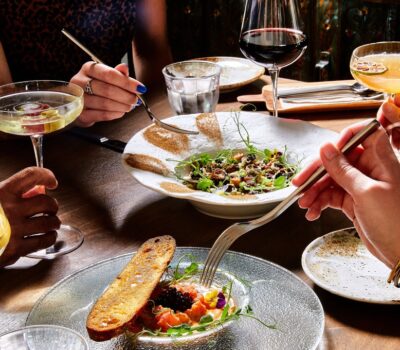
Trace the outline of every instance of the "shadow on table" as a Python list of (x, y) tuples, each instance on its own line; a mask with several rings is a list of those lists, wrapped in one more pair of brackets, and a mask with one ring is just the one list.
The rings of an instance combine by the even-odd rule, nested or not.
[(379, 335), (398, 337), (399, 335), (399, 324), (398, 320), (399, 310), (399, 305), (387, 305), (364, 303), (351, 300), (334, 295), (317, 286), (314, 286), (314, 290), (317, 294), (324, 308), (326, 314), (347, 326), (349, 326), (369, 333), (370, 332)]
[[(338, 212), (329, 210), (323, 214), (320, 220), (313, 222), (308, 222), (304, 217), (304, 211), (294, 205), (286, 212), (274, 221), (243, 236), (230, 248), (233, 250), (243, 252), (272, 261), (289, 269), (295, 269), (300, 267), (300, 261), (303, 250), (312, 240), (321, 235), (336, 229), (350, 226), (348, 220)], [(164, 234), (169, 234), (175, 237), (178, 246), (192, 246), (211, 247), (216, 239), (223, 230), (236, 221), (209, 217), (195, 210), (187, 201), (170, 198), (166, 198), (150, 204), (138, 211), (126, 217), (119, 233), (125, 237), (133, 237), (137, 240), (142, 241), (154, 236)]]

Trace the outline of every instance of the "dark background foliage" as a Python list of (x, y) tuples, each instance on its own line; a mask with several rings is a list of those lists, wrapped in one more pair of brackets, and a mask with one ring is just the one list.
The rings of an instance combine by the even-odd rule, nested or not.
[[(305, 32), (309, 40), (308, 48), (304, 56), (293, 65), (282, 70), (281, 76), (307, 81), (328, 80), (349, 78), (348, 64), (352, 50), (361, 44), (378, 41), (389, 40), (400, 40), (400, 0), (299, 0)], [(244, 9), (245, 0), (167, 0), (168, 6), (169, 39), (175, 61), (206, 56), (235, 56), (242, 57), (238, 44), (242, 13)]]

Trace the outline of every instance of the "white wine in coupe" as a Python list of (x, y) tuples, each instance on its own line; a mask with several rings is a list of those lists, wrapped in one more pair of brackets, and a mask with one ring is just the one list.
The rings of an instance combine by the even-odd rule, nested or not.
[(1, 114), (0, 117), (0, 130), (7, 133), (18, 135), (22, 135), (45, 134), (59, 130), (71, 123), (79, 116), (83, 108), (82, 99), (67, 93), (47, 91), (30, 91), (28, 92), (20, 92), (0, 97)]
[[(29, 136), (32, 142), (37, 167), (43, 167), (43, 135), (63, 129), (78, 118), (83, 109), (83, 89), (79, 86), (69, 82), (49, 80), (36, 80), (32, 81), (16, 82), (0, 86), (0, 131), (10, 134)], [(57, 242), (49, 248), (30, 253), (28, 257), (42, 259), (51, 259), (70, 252), (78, 248), (83, 242), (83, 234), (79, 229), (68, 225), (62, 224), (57, 231)], [(26, 198), (45, 192), (44, 186), (38, 186), (24, 194)]]

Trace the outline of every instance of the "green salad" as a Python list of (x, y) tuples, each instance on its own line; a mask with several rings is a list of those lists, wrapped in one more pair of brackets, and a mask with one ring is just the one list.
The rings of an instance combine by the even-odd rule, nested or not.
[(299, 168), (299, 162), (292, 163), (288, 159), (288, 151), (286, 148), (282, 150), (274, 149), (258, 149), (251, 143), (249, 134), (245, 126), (239, 119), (239, 112), (234, 112), (233, 117), (235, 123), (239, 134), (244, 144), (245, 148), (240, 150), (226, 149), (220, 151), (214, 154), (208, 153), (204, 153), (192, 156), (188, 159), (179, 162), (175, 169), (175, 174), (185, 185), (191, 189), (220, 194), (259, 194), (281, 189), (289, 186), (291, 179), (297, 172)]

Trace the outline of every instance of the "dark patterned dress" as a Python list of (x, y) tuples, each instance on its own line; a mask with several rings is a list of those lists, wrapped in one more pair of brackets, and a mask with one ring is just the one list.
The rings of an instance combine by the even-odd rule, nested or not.
[(15, 81), (39, 79), (49, 79), (68, 80), (79, 71), (83, 63), (91, 59), (60, 32), (63, 27), (78, 39), (106, 64), (114, 66), (121, 62), (121, 58), (129, 51), (134, 34), (136, 8), (134, 0), (0, 0), (0, 40), (3, 46), (13, 79)]

